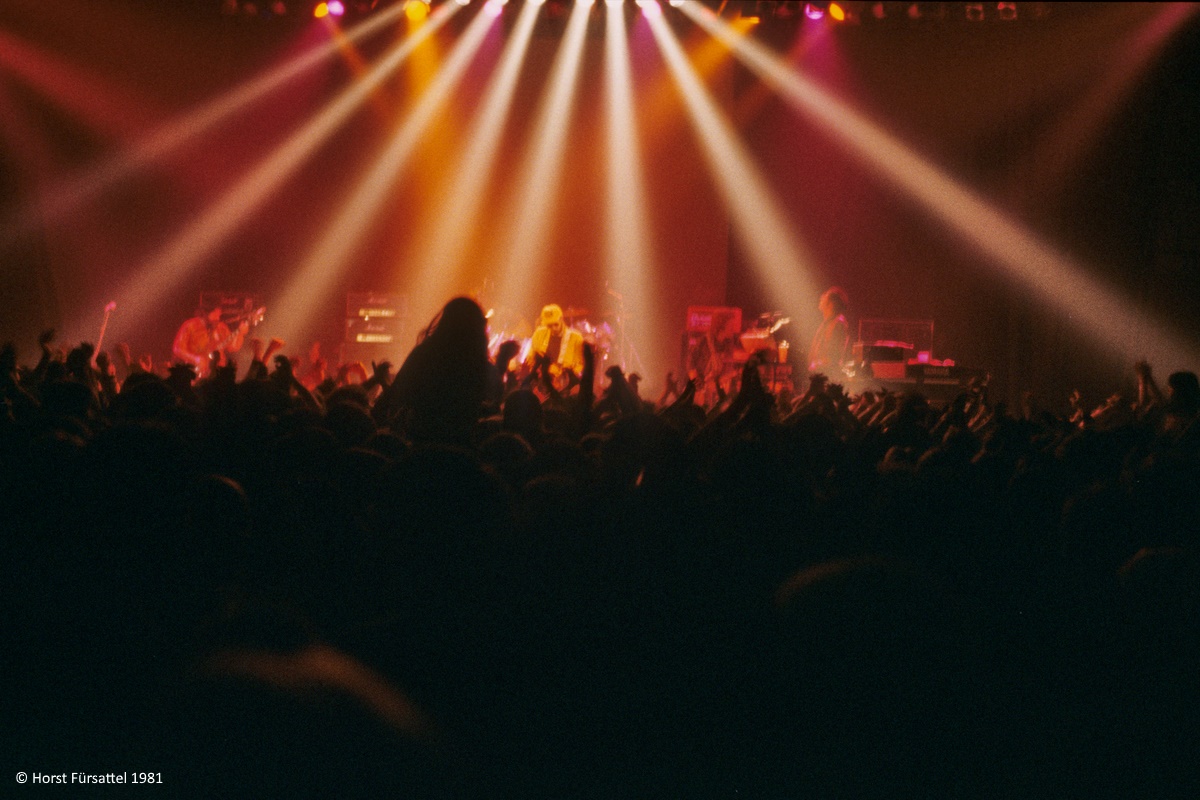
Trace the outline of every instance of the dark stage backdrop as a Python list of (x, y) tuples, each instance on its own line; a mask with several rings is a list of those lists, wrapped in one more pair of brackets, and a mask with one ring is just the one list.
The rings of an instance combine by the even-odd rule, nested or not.
[[(1121, 64), (1159, 9), (1127, 4), (1058, 5), (1039, 25), (934, 25), (840, 30), (836, 42), (810, 47), (801, 62), (825, 77), (831, 87), (945, 171), (963, 181), (1042, 240), (1059, 247), (1087, 266), (1092, 274), (1195, 341), (1200, 333), (1193, 307), (1200, 273), (1197, 133), (1200, 92), (1200, 43), (1194, 15), (1156, 51), (1142, 51), (1142, 66)], [(743, 124), (775, 187), (821, 266), (824, 282), (842, 284), (851, 296), (851, 327), (860, 318), (934, 319), (936, 356), (990, 371), (1002, 396), (1015, 401), (1026, 388), (1060, 408), (1074, 386), (1097, 402), (1118, 386), (1132, 392), (1132, 366), (1019, 285), (909, 198), (844, 153), (833, 136), (803, 119), (743, 75), (733, 103), (753, 111)], [(729, 301), (752, 308), (768, 302), (737, 241), (730, 248)], [(1128, 79), (1097, 93), (1098, 75), (1125, 71)], [(1198, 364), (1170, 364), (1159, 369), (1198, 368)]]

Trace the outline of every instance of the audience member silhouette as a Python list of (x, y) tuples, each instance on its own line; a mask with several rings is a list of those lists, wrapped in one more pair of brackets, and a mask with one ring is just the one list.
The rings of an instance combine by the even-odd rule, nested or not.
[(378, 412), (387, 419), (399, 419), (402, 427), (414, 441), (434, 441), (466, 444), (486, 400), (491, 366), (487, 351), (487, 326), (484, 312), (476, 302), (468, 298), (458, 297), (449, 301), (423, 332), (419, 341), (376, 406)]

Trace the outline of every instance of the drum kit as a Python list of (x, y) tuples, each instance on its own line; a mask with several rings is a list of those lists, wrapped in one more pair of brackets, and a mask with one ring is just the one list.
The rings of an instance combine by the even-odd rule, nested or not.
[(605, 318), (612, 315), (602, 315), (599, 322), (593, 322), (590, 318), (590, 312), (585, 308), (570, 307), (564, 310), (564, 317), (568, 325), (581, 333), (585, 341), (592, 345), (596, 354), (597, 372), (603, 372), (602, 364), (607, 361), (614, 342), (613, 328)]

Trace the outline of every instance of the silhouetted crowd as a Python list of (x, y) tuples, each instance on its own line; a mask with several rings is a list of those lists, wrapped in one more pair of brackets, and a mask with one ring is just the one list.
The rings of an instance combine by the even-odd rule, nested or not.
[(1004, 406), (975, 384), (945, 406), (882, 391), (851, 396), (818, 375), (799, 392), (769, 393), (753, 364), (712, 409), (695, 404), (696, 385), (675, 383), (653, 403), (616, 367), (598, 380), (589, 349), (579, 392), (566, 395), (489, 360), (485, 317), (473, 300), (450, 300), (394, 375), (386, 362), (306, 383), (288, 358), (219, 367), (201, 382), (188, 365), (158, 375), (120, 349), (112, 359), (84, 344), (62, 354), (46, 333), (39, 364), (20, 366), (10, 345), (0, 355), (0, 512), (5, 570), (5, 746), (10, 772), (161, 772), (163, 797), (436, 798), (1196, 797), (1200, 775), (1200, 576), (1196, 554), (1200, 507), (1200, 390), (1195, 373), (1174, 373), (1160, 391), (1148, 364), (1136, 365), (1137, 397), (1115, 395), (1090, 412), (1075, 394), (1068, 414)]

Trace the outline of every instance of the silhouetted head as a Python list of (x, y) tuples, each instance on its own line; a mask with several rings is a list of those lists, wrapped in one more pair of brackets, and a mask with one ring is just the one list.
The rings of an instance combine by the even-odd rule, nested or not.
[(543, 421), (543, 410), (540, 401), (535, 393), (529, 390), (522, 389), (510, 393), (504, 401), (503, 410), (503, 424), (505, 430), (523, 432), (540, 431)]
[(845, 313), (848, 307), (848, 297), (846, 293), (842, 288), (835, 286), (825, 291), (820, 298), (818, 306), (822, 314), (825, 319), (832, 319), (840, 315)]
[(1200, 410), (1200, 383), (1195, 373), (1188, 371), (1173, 372), (1168, 378), (1169, 400), (1169, 408), (1172, 412), (1190, 414)]
[(467, 297), (456, 297), (448, 302), (430, 324), (426, 330), (423, 338), (449, 343), (470, 344), (481, 342), (486, 346), (486, 336), (487, 324), (485, 314), (477, 302)]

